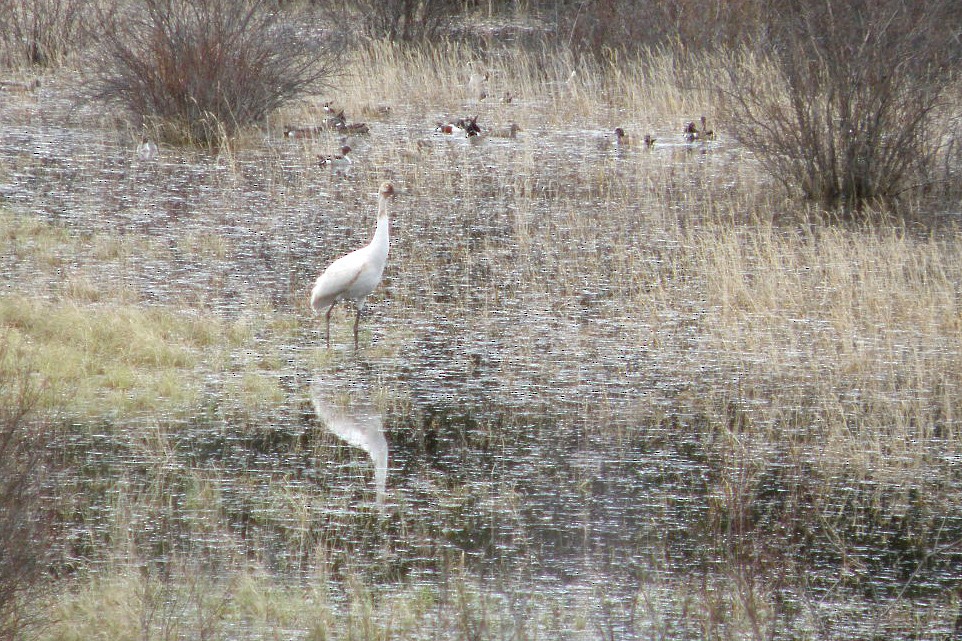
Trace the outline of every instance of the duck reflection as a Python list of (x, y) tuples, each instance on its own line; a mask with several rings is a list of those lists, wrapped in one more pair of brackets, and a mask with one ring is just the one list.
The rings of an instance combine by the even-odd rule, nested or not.
[(328, 389), (316, 382), (311, 388), (311, 398), (317, 417), (330, 431), (350, 445), (364, 450), (370, 457), (374, 464), (376, 501), (377, 507), (383, 507), (386, 495), (386, 485), (388, 466), (388, 444), (384, 433), (382, 414), (369, 402), (350, 398), (344, 403), (341, 398), (335, 398), (334, 390)]

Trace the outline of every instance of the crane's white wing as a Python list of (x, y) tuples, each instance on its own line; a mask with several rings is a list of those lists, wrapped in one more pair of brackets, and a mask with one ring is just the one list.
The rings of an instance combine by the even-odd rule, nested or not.
[(336, 260), (318, 277), (311, 294), (311, 305), (315, 312), (319, 312), (347, 295), (349, 291), (364, 271), (367, 251), (366, 247), (354, 251)]

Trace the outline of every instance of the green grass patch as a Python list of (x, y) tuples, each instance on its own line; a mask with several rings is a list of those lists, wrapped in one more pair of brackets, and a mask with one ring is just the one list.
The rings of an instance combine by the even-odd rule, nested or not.
[(86, 414), (158, 412), (185, 409), (198, 400), (201, 374), (212, 364), (224, 364), (229, 361), (220, 353), (236, 347), (250, 334), (248, 330), (208, 315), (165, 308), (125, 305), (87, 306), (53, 303), (14, 294), (0, 300), (0, 325), (10, 342), (24, 353), (35, 373), (50, 383), (59, 393), (60, 402), (68, 404), (71, 412)]
[(232, 405), (244, 405), (247, 409), (268, 408), (275, 406), (284, 401), (286, 395), (280, 386), (277, 377), (259, 372), (244, 372), (230, 378), (224, 385), (225, 398), (233, 401)]

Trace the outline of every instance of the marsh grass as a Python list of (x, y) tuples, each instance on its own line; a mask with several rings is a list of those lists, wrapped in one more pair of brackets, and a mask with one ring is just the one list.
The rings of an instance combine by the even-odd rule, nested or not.
[[(197, 377), (198, 368), (217, 374), (231, 361), (227, 350), (241, 346), (251, 338), (249, 326), (244, 322), (228, 323), (193, 312), (128, 304), (86, 302), (90, 297), (85, 294), (79, 303), (74, 300), (51, 302), (16, 296), (5, 297), (0, 305), (0, 317), (12, 345), (28, 354), (37, 373), (63, 396), (63, 400), (47, 399), (55, 405), (64, 402), (82, 415), (110, 414), (129, 415), (190, 411), (199, 403), (203, 381)], [(249, 404), (253, 407), (278, 400), (278, 393), (275, 379), (258, 374), (276, 368), (262, 356), (246, 364), (249, 369), (229, 378), (222, 391), (241, 405)]]
[[(174, 333), (190, 341), (204, 338), (194, 329), (160, 313), (146, 313), (138, 308), (88, 312), (76, 307), (46, 305), (21, 298), (6, 298), (2, 309), (3, 323), (11, 332), (11, 339), (20, 347), (32, 351), (37, 370), (50, 379), (52, 384), (71, 389), (78, 404), (93, 403), (99, 391), (111, 396), (119, 395), (115, 402), (124, 403), (127, 399), (136, 406), (141, 393), (157, 392), (161, 396), (170, 391), (161, 374), (166, 370), (191, 366), (195, 362), (186, 347), (166, 340)], [(133, 392), (137, 397), (126, 397)]]
[[(378, 43), (347, 62), (343, 90), (286, 109), (277, 120), (315, 122), (328, 98), (352, 114), (392, 112), (375, 120), (347, 177), (318, 171), (314, 157), (337, 137), (293, 142), (252, 134), (192, 176), (204, 189), (164, 186), (191, 182), (164, 164), (150, 187), (178, 197), (160, 223), (93, 232), (45, 211), (2, 218), (11, 288), (0, 302), (0, 323), (60, 390), (82, 444), (70, 452), (90, 477), (76, 483), (82, 535), (70, 540), (85, 570), (50, 597), (57, 616), (48, 638), (95, 637), (102, 628), (121, 638), (191, 635), (330, 638), (512, 638), (749, 637), (861, 634), (871, 614), (877, 634), (920, 635), (951, 628), (960, 498), (951, 469), (960, 452), (960, 247), (955, 227), (915, 228), (884, 213), (860, 226), (790, 202), (716, 123), (717, 142), (686, 145), (680, 127), (703, 113), (713, 120), (708, 61), (691, 61), (680, 75), (670, 52), (584, 63), (565, 53), (492, 52), (483, 59), (457, 43), (420, 51)], [(351, 311), (339, 308), (332, 323), (334, 350), (325, 350), (305, 297), (325, 262), (368, 241), (374, 222), (374, 187), (385, 178), (399, 186), (388, 271), (362, 322), (361, 350), (350, 347)], [(373, 386), (392, 445), (389, 510), (381, 514), (371, 502), (369, 467), (309, 415), (303, 391), (312, 379)], [(517, 141), (470, 146), (432, 134), (436, 119), (472, 113), (491, 125), (515, 121), (525, 129)], [(583, 560), (569, 576), (578, 589), (536, 591), (554, 546)], [(492, 100), (472, 100), (451, 60), (469, 60), (491, 71)], [(651, 150), (604, 148), (605, 137), (616, 124), (662, 140)], [(609, 527), (628, 536), (610, 545), (588, 538), (610, 502), (623, 510)], [(624, 478), (640, 480), (632, 494), (606, 494)], [(186, 273), (201, 275), (166, 289), (157, 282)], [(868, 592), (891, 599), (883, 609), (861, 597)], [(646, 556), (620, 559), (618, 542)], [(88, 168), (79, 185), (97, 184), (97, 171)], [(929, 605), (909, 603), (916, 588)], [(166, 561), (167, 572), (141, 570)]]

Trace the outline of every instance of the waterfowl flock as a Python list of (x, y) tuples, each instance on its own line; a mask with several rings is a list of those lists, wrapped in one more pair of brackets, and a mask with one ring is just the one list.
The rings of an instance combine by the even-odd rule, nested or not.
[(285, 126), (284, 136), (288, 138), (313, 138), (325, 133), (335, 133), (343, 135), (369, 134), (371, 128), (364, 122), (348, 122), (343, 109), (337, 110), (328, 102), (323, 105), (323, 110), (328, 116), (320, 123), (315, 125), (298, 127), (289, 125)]
[[(392, 183), (383, 183), (379, 194), (378, 219), (374, 236), (370, 244), (336, 260), (318, 277), (311, 294), (310, 304), (315, 313), (324, 314), (326, 343), (330, 348), (330, 320), (332, 309), (339, 300), (353, 301), (356, 312), (353, 329), (355, 350), (358, 346), (358, 327), (366, 298), (378, 285), (386, 262), (388, 250), (388, 205), (395, 193)], [(336, 108), (329, 102), (322, 106), (324, 117), (320, 122), (302, 126), (286, 125), (282, 134), (289, 139), (310, 139), (325, 135), (339, 136), (341, 143), (338, 153), (317, 156), (317, 165), (331, 170), (335, 174), (345, 174), (352, 165), (352, 145), (347, 142), (350, 136), (370, 134), (370, 128), (365, 122), (350, 122), (342, 109)], [(461, 137), (474, 145), (492, 137), (514, 142), (523, 129), (517, 122), (511, 122), (503, 126), (486, 129), (479, 123), (479, 114), (437, 121), (434, 132), (442, 136)], [(706, 116), (700, 116), (700, 127), (693, 121), (687, 121), (681, 133), (687, 143), (714, 141), (716, 133), (708, 127)], [(618, 126), (602, 139), (604, 146), (611, 145), (619, 149), (630, 149), (636, 141), (625, 127)], [(468, 80), (468, 93), (479, 101), (487, 98), (489, 74), (474, 72)], [(143, 163), (151, 161), (158, 157), (158, 146), (145, 135), (135, 149), (136, 158)], [(398, 154), (415, 162), (431, 145), (430, 141), (419, 140), (405, 147), (399, 145)], [(653, 134), (647, 132), (639, 141), (638, 146), (651, 150), (657, 140)], [(510, 104), (514, 96), (506, 91), (501, 104)], [(376, 113), (391, 114), (390, 109), (386, 108)], [(0, 90), (11, 90), (7, 85), (0, 85)]]
[[(622, 127), (616, 127), (612, 133), (612, 137), (604, 136), (600, 141), (600, 147), (602, 150), (610, 148), (612, 145), (617, 149), (623, 150), (629, 148), (638, 144), (634, 138)], [(651, 133), (647, 133), (640, 139), (640, 145), (649, 150), (653, 148), (657, 139)]]
[[(323, 118), (318, 122), (300, 125), (288, 124), (283, 127), (283, 137), (292, 140), (309, 140), (335, 136), (340, 140), (334, 153), (317, 156), (317, 164), (338, 174), (345, 174), (356, 159), (350, 155), (352, 151), (365, 146), (361, 138), (372, 133), (368, 122), (356, 122), (349, 120), (343, 108), (339, 108), (329, 101), (322, 104)], [(503, 125), (487, 127), (479, 122), (479, 114), (471, 115), (436, 121), (433, 133), (454, 139), (461, 138), (472, 144), (481, 144), (490, 139), (516, 141), (524, 130), (517, 122), (509, 122)], [(659, 139), (651, 132), (635, 138), (628, 128), (620, 125), (595, 138), (599, 150), (613, 149), (625, 151), (634, 147), (651, 151)], [(686, 120), (678, 140), (666, 136), (664, 144), (669, 147), (687, 145), (689, 149), (708, 149), (707, 144), (716, 140), (716, 132), (709, 126), (707, 117), (703, 115), (697, 120)], [(490, 73), (482, 70), (474, 69), (469, 64), (470, 73), (464, 86), (469, 99), (480, 101), (489, 98)], [(159, 149), (155, 142), (145, 136), (134, 146), (133, 157), (144, 164), (159, 158)], [(34, 93), (41, 87), (41, 81), (37, 79), (29, 82), (0, 81), (0, 93)], [(426, 140), (419, 140), (415, 146), (398, 145), (398, 156), (413, 162), (422, 157), (430, 143)], [(380, 120), (389, 119), (393, 112), (392, 106), (379, 104), (362, 107), (362, 113)], [(501, 105), (514, 105), (515, 94), (505, 89), (496, 100)], [(576, 69), (559, 86), (566, 89), (578, 76)], [(544, 132), (540, 131), (526, 135), (541, 136)]]
[[(337, 107), (331, 102), (325, 102), (322, 106), (324, 117), (320, 122), (302, 126), (288, 125), (284, 127), (283, 134), (286, 139), (309, 139), (332, 134), (341, 136), (339, 152), (318, 157), (319, 166), (333, 169), (337, 173), (344, 173), (352, 163), (350, 152), (356, 148), (356, 136), (370, 134), (370, 126), (364, 122), (350, 122), (343, 108)], [(472, 144), (481, 144), (491, 137), (508, 141), (517, 140), (523, 129), (516, 121), (488, 128), (479, 123), (479, 114), (437, 120), (433, 132), (444, 137), (461, 138)], [(651, 151), (659, 139), (651, 132), (635, 137), (623, 126), (616, 126), (611, 133), (598, 138), (600, 149), (612, 148), (625, 150), (634, 147)], [(491, 75), (469, 63), (467, 81), (463, 86), (468, 102), (485, 100), (490, 96)], [(670, 138), (665, 144), (670, 146), (683, 144), (704, 143), (715, 140), (715, 132), (708, 127), (707, 116), (700, 116), (700, 124), (693, 120), (687, 121), (677, 142), (673, 143)], [(398, 153), (403, 157), (414, 159), (422, 156), (426, 142), (420, 141), (416, 147), (409, 148), (400, 145)], [(389, 117), (392, 112), (390, 107), (379, 105), (376, 109), (369, 107), (362, 112), (384, 118)], [(510, 91), (504, 91), (498, 101), (503, 105), (512, 105), (515, 97)], [(577, 76), (577, 71), (573, 71), (563, 86), (568, 86)]]
[[(311, 293), (310, 304), (316, 314), (323, 314), (325, 322), (325, 342), (330, 349), (330, 320), (333, 307), (341, 300), (352, 301), (356, 310), (353, 328), (354, 348), (358, 349), (358, 327), (367, 296), (378, 286), (387, 259), (389, 231), (388, 205), (395, 193), (392, 183), (383, 183), (379, 195), (378, 220), (374, 235), (370, 244), (335, 260), (318, 278)], [(461, 137), (472, 143), (478, 143), (489, 137), (515, 141), (522, 129), (516, 122), (485, 130), (479, 123), (479, 114), (436, 121), (434, 132), (442, 136)], [(321, 131), (339, 133), (361, 130), (350, 127), (343, 109), (336, 109), (327, 102), (323, 107), (327, 117), (321, 125), (285, 128), (285, 137), (294, 138), (312, 136)], [(350, 155), (353, 147), (343, 143), (339, 153), (318, 157), (320, 166), (330, 168), (336, 173), (345, 173), (352, 163)], [(706, 116), (701, 116), (700, 127), (693, 121), (687, 122), (682, 132), (683, 140), (689, 143), (715, 140), (715, 132), (708, 127)], [(634, 140), (623, 126), (613, 128), (612, 137), (604, 136), (604, 142), (621, 149), (631, 148)], [(398, 155), (417, 161), (431, 144), (419, 139), (416, 143), (398, 147)], [(489, 76), (471, 75), (469, 91), (479, 99), (486, 98), (486, 91), (480, 89), (482, 82), (487, 82)], [(638, 143), (650, 151), (658, 140), (652, 133), (646, 133)], [(364, 133), (369, 131), (365, 124)]]
[[(374, 237), (370, 244), (335, 261), (318, 278), (311, 295), (311, 306), (315, 312), (325, 314), (325, 340), (330, 347), (329, 323), (332, 308), (340, 300), (353, 301), (356, 309), (353, 331), (355, 348), (358, 344), (358, 326), (365, 299), (378, 284), (387, 258), (388, 234), (388, 204), (395, 194), (392, 183), (383, 183), (379, 196), (379, 216)], [(328, 102), (322, 105), (323, 119), (319, 122), (306, 125), (286, 125), (283, 129), (284, 137), (292, 140), (317, 138), (323, 135), (339, 135), (341, 143), (337, 153), (316, 156), (318, 166), (329, 169), (336, 174), (345, 174), (352, 165), (352, 145), (347, 142), (351, 137), (367, 135), (371, 130), (367, 123), (349, 121), (344, 110)], [(487, 129), (481, 126), (478, 113), (436, 122), (434, 132), (443, 136), (462, 137), (474, 145), (492, 137), (514, 142), (523, 128), (515, 122)], [(681, 133), (687, 143), (715, 141), (715, 132), (709, 126), (705, 115), (700, 117), (700, 126), (693, 120), (686, 123)], [(488, 97), (490, 76), (487, 72), (473, 71), (468, 78), (466, 88), (469, 98), (480, 101)], [(158, 145), (144, 134), (133, 152), (138, 161), (145, 163), (155, 160), (159, 153)], [(615, 126), (611, 138), (604, 136), (604, 145), (612, 144), (619, 149), (628, 149), (637, 143), (625, 126)], [(0, 82), (0, 92), (23, 93), (36, 91), (40, 85), (40, 80), (27, 83)], [(430, 143), (421, 139), (413, 145), (399, 148), (398, 154), (414, 160), (422, 157)], [(653, 134), (645, 133), (638, 145), (651, 150), (657, 140)], [(391, 108), (382, 106), (368, 113), (383, 117), (390, 117)], [(514, 95), (506, 90), (499, 102), (505, 105), (512, 104)], [(573, 71), (567, 83), (576, 78), (577, 72)]]

